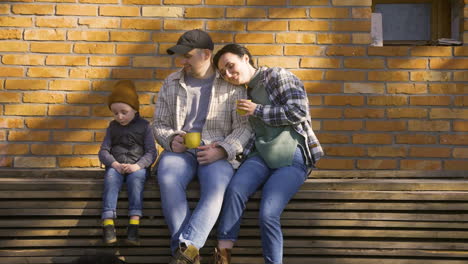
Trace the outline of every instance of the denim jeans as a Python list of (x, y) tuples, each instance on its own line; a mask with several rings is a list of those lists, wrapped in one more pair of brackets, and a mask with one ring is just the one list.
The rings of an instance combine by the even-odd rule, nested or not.
[(259, 217), (259, 221), (264, 260), (269, 264), (281, 264), (283, 255), (283, 238), (280, 221), (280, 216), (288, 203), (298, 190), (307, 177), (307, 167), (301, 149), (297, 148), (295, 152), (292, 165), (274, 169), (268, 168), (264, 160), (259, 156), (255, 156), (248, 159), (241, 165), (231, 181), (226, 192), (222, 211), (220, 216), (217, 233), (219, 240), (226, 240), (237, 241), (242, 215), (249, 197), (253, 194), (260, 188), (262, 188)]
[(104, 184), (102, 214), (101, 219), (116, 218), (116, 210), (119, 193), (125, 178), (127, 184), (128, 202), (129, 202), (128, 209), (128, 216), (142, 216), (143, 192), (146, 179), (147, 169), (141, 169), (130, 174), (122, 175), (113, 168), (108, 168), (105, 173)]
[[(167, 224), (171, 233), (171, 249), (174, 254), (179, 244), (183, 242), (189, 245), (193, 245), (198, 248), (203, 247), (210, 232), (215, 224), (220, 212), (225, 191), (234, 173), (232, 165), (227, 160), (221, 160), (205, 165), (198, 164), (195, 154), (191, 152), (177, 153), (164, 151), (161, 156), (157, 166), (157, 180), (159, 185), (161, 197), (163, 213)], [(200, 187), (200, 198), (192, 213), (190, 211), (186, 194), (186, 190), (187, 186), (197, 175)]]

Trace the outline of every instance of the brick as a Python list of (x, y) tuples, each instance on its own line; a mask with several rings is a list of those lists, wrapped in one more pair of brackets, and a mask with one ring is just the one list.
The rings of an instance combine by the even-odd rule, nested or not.
[(278, 45), (273, 46), (265, 45), (247, 45), (246, 48), (248, 48), (252, 56), (265, 56), (272, 55), (274, 56), (283, 55), (283, 47)]
[(357, 118), (361, 119), (374, 118), (383, 118), (385, 114), (385, 110), (381, 109), (363, 108), (348, 108), (344, 109), (344, 117), (347, 118)]
[(348, 8), (341, 8), (321, 7), (312, 7), (314, 8), (310, 8), (310, 17), (313, 18), (349, 18), (350, 13), (350, 9)]
[(29, 152), (29, 148), (27, 144), (6, 144), (0, 143), (0, 155), (21, 155), (28, 154)]
[(226, 18), (266, 18), (266, 11), (265, 9), (255, 8), (226, 8)]
[(348, 120), (326, 120), (322, 122), (323, 126), (322, 130), (331, 131), (354, 131), (361, 130), (363, 127), (363, 123), (362, 121)]
[(238, 43), (258, 43), (263, 44), (270, 43), (274, 43), (274, 39), (272, 34), (252, 33), (240, 33), (235, 35), (235, 42)]
[[(88, 27), (91, 28), (107, 28), (105, 29), (114, 28), (119, 28), (120, 26), (120, 21), (119, 19), (111, 18), (79, 18), (78, 23), (79, 25), (83, 25)], [(123, 24), (124, 23), (122, 19), (122, 26)]]
[(366, 72), (350, 71), (330, 70), (326, 72), (325, 78), (326, 80), (343, 81), (363, 81), (365, 80)]
[(31, 153), (35, 155), (68, 155), (72, 154), (72, 147), (71, 145), (57, 144), (34, 144), (32, 145), (31, 146)]
[(89, 65), (92, 66), (129, 66), (130, 64), (130, 58), (128, 57), (117, 57), (99, 56), (93, 56), (89, 58)]
[(329, 4), (329, 0), (290, 0), (290, 5), (297, 6), (320, 6), (318, 5), (328, 6)]
[(366, 121), (365, 124), (365, 129), (369, 131), (404, 131), (408, 128), (406, 126), (406, 121), (382, 121), (378, 120), (380, 121)]
[(408, 123), (408, 130), (411, 131), (450, 131), (450, 122), (448, 121), (438, 121), (418, 120), (409, 120)]
[(412, 47), (410, 51), (410, 55), (413, 56), (422, 56), (433, 57), (448, 56), (452, 56), (452, 47), (446, 47), (426, 46), (420, 46), (416, 47)]
[(207, 22), (207, 28), (208, 30), (219, 31), (244, 31), (246, 26), (245, 22), (244, 21), (240, 21), (220, 20), (210, 20), (208, 21)]
[[(234, 34), (232, 33), (214, 32), (210, 32), (210, 35), (214, 43), (218, 43), (222, 44), (227, 43), (232, 43)], [(166, 52), (165, 54), (167, 54)]]
[(461, 131), (465, 132), (468, 131), (468, 121), (454, 121), (453, 124), (453, 131)]
[(157, 23), (152, 19), (122, 19), (122, 26), (120, 26), (124, 29), (133, 29), (152, 30), (157, 30), (161, 29), (161, 23), (157, 22)]
[(316, 35), (314, 34), (293, 33), (292, 33), (278, 33), (276, 36), (276, 43), (285, 44), (290, 44), (288, 43), (296, 44), (300, 44), (315, 43), (316, 41)]
[(468, 106), (468, 96), (456, 96), (454, 101), (454, 105), (457, 106)]
[(22, 118), (14, 118), (4, 117), (0, 117), (0, 128), (23, 128), (24, 126), (24, 122)]
[(45, 57), (41, 55), (24, 55), (26, 54), (21, 55), (9, 54), (5, 54), (7, 55), (3, 55), (2, 61), (4, 64), (19, 65), (43, 65), (44, 63), (44, 59)]
[(266, 5), (286, 5), (287, 0), (271, 0), (267, 1), (261, 0), (247, 0), (247, 5), (257, 6)]
[(26, 104), (28, 105), (22, 104), (8, 104), (4, 106), (4, 114), (6, 115), (21, 116), (25, 116), (27, 115), (32, 116), (45, 115), (46, 113), (46, 105), (38, 105)]
[[(156, 47), (156, 45), (152, 44), (118, 44), (116, 48), (116, 54), (151, 54), (155, 53)], [(112, 53), (112, 50), (111, 52), (108, 53)]]
[(317, 43), (320, 44), (347, 44), (351, 43), (351, 35), (349, 34), (328, 34), (320, 33), (318, 34), (317, 35)]
[(322, 80), (323, 72), (324, 71), (318, 70), (293, 70), (292, 68), (291, 72), (299, 78), (300, 80), (305, 81)]
[(1, 30), (0, 31), (0, 39), (21, 39), (22, 37), (22, 30), (12, 29), (3, 29)]
[(385, 89), (385, 87), (383, 83), (345, 83), (344, 86), (344, 93), (374, 93), (383, 94)]
[(94, 136), (93, 132), (87, 131), (55, 131), (53, 135), (53, 141), (57, 142), (61, 141), (66, 142), (92, 142), (93, 140), (93, 136)]
[(97, 119), (72, 119), (68, 121), (68, 127), (74, 129), (103, 129), (107, 128), (109, 124), (109, 120)]
[(52, 65), (77, 66), (83, 66), (87, 64), (87, 57), (83, 56), (71, 56), (55, 55), (51, 55), (46, 57), (46, 65)]
[(430, 59), (430, 68), (433, 69), (453, 69), (466, 70), (468, 66), (468, 59), (457, 59), (447, 58), (441, 59), (437, 58), (434, 58)]
[[(203, 21), (195, 20), (190, 20), (186, 19), (188, 20), (165, 20), (163, 26), (164, 24), (163, 29), (166, 30), (190, 30), (196, 28), (202, 28), (203, 26)], [(179, 36), (180, 38), (180, 33)]]
[(172, 69), (156, 69), (155, 71), (156, 79), (163, 80), (169, 76), (170, 74), (174, 72), (174, 70)]
[(323, 145), (325, 143), (330, 144), (334, 143), (341, 144), (345, 144), (350, 143), (350, 139), (348, 135), (341, 134), (335, 133), (317, 133), (317, 136), (319, 140)]
[(118, 4), (119, 2), (119, 0), (79, 0), (80, 3), (88, 3), (93, 4), (91, 3), (100, 4)]
[(372, 12), (371, 8), (352, 8), (351, 13), (352, 11), (352, 18), (365, 19), (369, 19), (371, 18), (371, 14)]
[(79, 157), (59, 157), (58, 159), (59, 165), (59, 167), (63, 168), (70, 167), (76, 167), (80, 168), (91, 167), (99, 167), (99, 161), (97, 158)]
[(447, 170), (456, 170), (467, 171), (468, 169), (468, 164), (467, 160), (447, 160), (445, 161), (444, 162), (444, 169)]
[(371, 33), (353, 33), (352, 36), (352, 44), (365, 44), (367, 45), (372, 43), (372, 38), (370, 34)]
[(55, 168), (56, 166), (56, 158), (54, 157), (15, 157), (14, 160), (14, 164), (15, 168)]
[(388, 118), (427, 118), (428, 114), (428, 110), (427, 109), (409, 108), (404, 108), (398, 107), (400, 108), (390, 108), (386, 110)]
[(335, 83), (315, 82), (304, 82), (304, 86), (305, 88), (307, 93), (313, 93), (320, 94), (325, 93), (323, 94), (332, 93), (340, 93), (342, 89), (342, 85), (339, 83)]
[(206, 0), (205, 3), (207, 5), (223, 5), (221, 6), (228, 5), (242, 5), (244, 4), (244, 0)]
[(299, 64), (299, 60), (298, 58), (290, 57), (274, 57), (271, 56), (267, 57), (262, 57), (258, 59), (258, 61), (257, 65), (263, 65), (271, 67), (275, 66), (279, 67), (288, 68), (298, 68)]
[(49, 139), (49, 135), (50, 135), (49, 131), (10, 131), (8, 135), (8, 141), (48, 141)]
[(0, 91), (0, 103), (20, 103), (21, 101), (21, 93), (13, 92), (4, 92)]
[(407, 151), (405, 147), (393, 147), (379, 146), (377, 147), (368, 147), (367, 151), (369, 157), (406, 157), (407, 153)]
[(430, 111), (430, 118), (433, 119), (466, 119), (468, 116), (468, 109), (464, 109), (444, 108), (432, 108)]
[(348, 156), (353, 157), (364, 156), (365, 154), (365, 149), (361, 147), (351, 146), (328, 146), (326, 147), (325, 148), (325, 153), (327, 153), (327, 157), (332, 156)]
[(339, 20), (335, 21), (331, 21), (331, 30), (334, 31), (347, 31), (360, 32), (358, 31), (366, 32), (370, 32), (371, 27), (370, 20), (363, 21), (347, 20)]
[(113, 69), (112, 72), (112, 78), (127, 79), (151, 79), (153, 76), (153, 71), (150, 69)]
[(76, 24), (77, 19), (75, 18), (61, 17), (57, 18), (53, 17), (37, 17), (36, 20), (36, 26), (40, 27), (61, 28), (69, 28), (76, 27), (77, 22)]
[(461, 135), (441, 135), (440, 138), (440, 142), (441, 144), (460, 145), (468, 145), (468, 135), (464, 134), (459, 134)]
[(390, 134), (382, 134), (373, 133), (369, 134), (353, 134), (352, 137), (352, 143), (355, 144), (391, 144), (392, 142), (392, 135)]
[[(308, 56), (324, 56), (325, 54), (325, 47), (316, 46), (308, 45), (288, 45), (284, 47), (284, 55), (288, 55), (295, 56), (293, 55)], [(248, 49), (252, 51), (250, 48)]]
[(201, 7), (188, 7), (186, 8), (185, 9), (185, 13), (184, 17), (187, 18), (222, 18), (224, 15), (224, 8)]
[(147, 56), (143, 57), (142, 56), (138, 57), (133, 58), (133, 66), (136, 67), (152, 67), (150, 68), (159, 67), (166, 67), (168, 68), (172, 66), (172, 58), (168, 57), (158, 57), (150, 56), (152, 57)]
[(0, 14), (9, 14), (10, 12), (10, 7), (12, 6), (5, 4), (0, 4)]
[(344, 60), (344, 67), (348, 68), (369, 69), (380, 69), (384, 68), (384, 60), (382, 59), (368, 59), (348, 58)]
[(44, 53), (71, 53), (71, 50), (72, 44), (68, 43), (45, 42), (33, 42), (29, 45), (31, 45), (31, 52)]
[(99, 15), (102, 16), (111, 16), (124, 17), (129, 16), (136, 17), (140, 15), (140, 12), (139, 7), (125, 6), (100, 6), (99, 9)]
[(24, 72), (23, 67), (0, 67), (0, 77), (20, 77), (24, 76)]
[(3, 52), (24, 52), (28, 51), (28, 43), (17, 41), (2, 41), (0, 47), (0, 51)]
[(29, 77), (42, 77), (47, 78), (47, 77), (51, 78), (56, 77), (60, 78), (61, 77), (63, 78), (68, 77), (68, 70), (64, 68), (48, 67), (40, 67), (36, 68), (29, 68), (27, 75)]
[(441, 170), (442, 166), (441, 161), (431, 160), (410, 160), (406, 159), (400, 161), (400, 169), (405, 170)]
[(429, 84), (429, 89), (430, 93), (435, 94), (468, 94), (468, 84), (456, 83), (458, 84), (452, 83), (438, 83), (434, 84)]
[(324, 21), (298, 20), (294, 20), (289, 22), (289, 24), (290, 30), (295, 31), (329, 31), (329, 23), (328, 21)]
[(372, 6), (372, 0), (332, 0), (332, 5), (335, 6)]
[(98, 7), (93, 5), (87, 5), (79, 4), (75, 5), (71, 4), (67, 5), (57, 5), (56, 8), (56, 15), (60, 15), (81, 16), (93, 16), (93, 17), (98, 15), (97, 10), (98, 12)]
[(443, 147), (411, 147), (410, 149), (409, 156), (412, 157), (426, 157), (443, 158), (447, 158), (451, 156), (452, 149), (451, 148)]
[(297, 18), (307, 18), (307, 9), (305, 8), (270, 8), (268, 17), (272, 19), (284, 18), (288, 18), (292, 19)]
[(451, 97), (449, 96), (411, 96), (410, 99), (410, 105), (437, 105), (441, 106), (448, 105), (451, 103)]
[(5, 88), (9, 90), (42, 90), (47, 89), (47, 81), (45, 80), (21, 80), (8, 79), (5, 83)]
[(103, 104), (107, 102), (107, 96), (97, 94), (83, 93), (68, 93), (67, 96), (67, 103), (72, 104)]
[(76, 155), (97, 155), (100, 149), (100, 144), (88, 144), (84, 145), (75, 145), (73, 149), (73, 154)]
[(314, 118), (321, 118), (319, 119), (326, 118), (341, 118), (342, 116), (342, 111), (341, 109), (325, 108), (312, 108), (314, 109), (310, 109), (310, 115)]
[(406, 69), (426, 69), (428, 64), (428, 60), (426, 59), (388, 59), (387, 62), (389, 68)]
[(322, 158), (317, 164), (317, 168), (322, 169), (344, 170), (347, 170), (354, 169), (354, 160), (348, 159), (338, 159)]
[(48, 29), (43, 29), (39, 30), (25, 30), (24, 35), (24, 39), (27, 40), (41, 40), (50, 41), (54, 40), (58, 41), (61, 40), (65, 40), (66, 36), (64, 30)]
[(6, 130), (0, 130), (0, 141), (5, 141), (6, 139)]
[(288, 22), (286, 21), (274, 21), (271, 20), (267, 21), (251, 21), (247, 22), (247, 30), (250, 31), (284, 31), (288, 29)]
[[(314, 96), (308, 96), (309, 105), (312, 106), (320, 106), (324, 105), (322, 103), (322, 99), (320, 97)], [(312, 122), (314, 122), (313, 120)]]
[[(155, 1), (153, 0), (122, 0), (122, 4), (127, 5), (151, 5), (155, 4)], [(165, 1), (165, 4), (167, 4), (168, 1)], [(161, 1), (158, 1), (158, 5), (159, 3)], [(201, 0), (196, 0), (199, 1)]]
[(409, 47), (401, 46), (395, 46), (397, 47), (389, 46), (377, 47), (369, 46), (368, 49), (368, 55), (371, 56), (408, 56)]
[(111, 37), (110, 35), (111, 41), (114, 41), (137, 42), (144, 41), (142, 42), (149, 41), (151, 38), (151, 34), (147, 32), (111, 32)]
[(64, 101), (65, 95), (60, 93), (42, 92), (28, 92), (30, 93), (25, 93), (23, 97), (23, 101), (26, 103), (63, 103)]
[(49, 106), (48, 115), (51, 116), (88, 116), (90, 112), (90, 110), (88, 106), (82, 106), (62, 105), (51, 105)]
[(453, 151), (453, 157), (456, 158), (466, 158), (464, 159), (468, 158), (468, 148), (454, 148)]
[(396, 169), (397, 167), (397, 162), (396, 160), (392, 160), (372, 159), (365, 159), (363, 160), (358, 160), (357, 163), (357, 168), (360, 169)]
[(409, 73), (405, 71), (373, 71), (368, 73), (368, 80), (371, 81), (408, 81), (409, 79)]
[(362, 96), (351, 96), (331, 95), (326, 95), (328, 96), (324, 96), (324, 99), (325, 105), (330, 106), (343, 106), (347, 105), (354, 106), (362, 106), (364, 103), (364, 97)]
[(399, 144), (420, 144), (425, 145), (436, 144), (437, 142), (437, 137), (432, 135), (416, 134), (412, 133), (414, 134), (402, 134), (396, 135), (396, 143)]
[(32, 18), (28, 17), (7, 17), (3, 16), (1, 17), (0, 18), (0, 25), (2, 25), (2, 27), (20, 27), (25, 28), (30, 27), (33, 25), (32, 22)]
[(167, 5), (176, 4), (190, 5), (194, 5), (201, 4), (202, 2), (202, 0), (163, 0), (163, 3)]
[(90, 54), (112, 54), (114, 51), (114, 46), (113, 44), (103, 43), (76, 43), (75, 42), (73, 51), (76, 53), (80, 53), (85, 54), (89, 53)]
[(73, 91), (83, 91), (89, 90), (89, 81), (81, 80), (52, 80), (50, 84), (50, 90), (54, 90)]
[(300, 67), (303, 68), (339, 68), (340, 66), (340, 59), (328, 58), (302, 58), (300, 62)]
[(73, 78), (84, 78), (89, 79), (100, 78), (98, 79), (104, 78), (108, 78), (111, 74), (111, 70), (109, 69), (88, 68), (72, 68), (70, 71), (70, 77)]
[(427, 84), (404, 83), (403, 83), (387, 83), (387, 93), (392, 94), (426, 94), (427, 92)]
[(459, 72), (454, 72), (453, 75), (453, 80), (455, 81), (468, 82), (468, 72), (466, 71), (463, 71)]
[(460, 47), (454, 47), (454, 55), (457, 56), (467, 57), (468, 55), (468, 46), (462, 46)]
[(417, 71), (409, 73), (411, 74), (410, 79), (412, 81), (422, 81), (426, 82), (431, 81), (440, 81), (445, 82), (450, 80), (451, 78), (451, 74), (450, 72), (446, 72), (426, 71)]
[(327, 48), (326, 55), (331, 56), (364, 56), (365, 54), (365, 49), (364, 47), (346, 46), (338, 46), (334, 45)]
[(108, 41), (110, 40), (109, 36), (109, 32), (105, 31), (68, 31), (68, 32), (67, 36), (68, 40), (77, 41)]
[(34, 117), (35, 118), (26, 118), (25, 122), (27, 127), (31, 129), (49, 129), (47, 130), (54, 129), (64, 129), (66, 126), (66, 122), (68, 122), (64, 119), (50, 118), (41, 118), (43, 117), (38, 118)]

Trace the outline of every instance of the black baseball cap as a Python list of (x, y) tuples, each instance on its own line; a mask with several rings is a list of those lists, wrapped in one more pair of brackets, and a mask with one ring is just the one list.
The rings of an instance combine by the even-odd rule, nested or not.
[(210, 36), (205, 32), (199, 29), (195, 29), (186, 32), (179, 38), (176, 45), (168, 49), (167, 48), (167, 53), (171, 55), (175, 53), (178, 54), (184, 54), (195, 48), (214, 50), (214, 45)]

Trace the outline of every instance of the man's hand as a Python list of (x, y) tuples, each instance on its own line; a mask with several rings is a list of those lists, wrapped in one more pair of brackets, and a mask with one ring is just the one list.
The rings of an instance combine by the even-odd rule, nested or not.
[(137, 164), (123, 164), (124, 168), (124, 172), (129, 174), (137, 171), (141, 169), (141, 167)]
[(181, 136), (183, 135), (177, 134), (173, 139), (171, 143), (171, 148), (173, 152), (180, 153), (185, 152), (187, 149), (185, 145), (184, 144), (184, 138)]
[(121, 174), (124, 174), (125, 172), (125, 168), (124, 164), (122, 164), (116, 161), (114, 161), (111, 165), (111, 167), (115, 169), (115, 170)]
[(199, 164), (204, 165), (214, 162), (218, 160), (224, 159), (228, 156), (227, 155), (226, 151), (221, 147), (217, 147), (217, 146), (216, 142), (212, 144), (198, 147), (197, 158), (197, 162), (198, 160)]

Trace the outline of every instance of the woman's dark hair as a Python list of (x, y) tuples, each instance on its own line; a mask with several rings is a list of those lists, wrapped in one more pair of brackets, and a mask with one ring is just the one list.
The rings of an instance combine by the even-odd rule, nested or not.
[(249, 51), (248, 49), (241, 45), (237, 44), (227, 44), (214, 55), (213, 60), (215, 68), (218, 68), (218, 64), (220, 57), (226, 53), (231, 53), (236, 55), (240, 57), (242, 57), (245, 55), (247, 55), (249, 59), (249, 63), (255, 68), (252, 58), (252, 56)]

